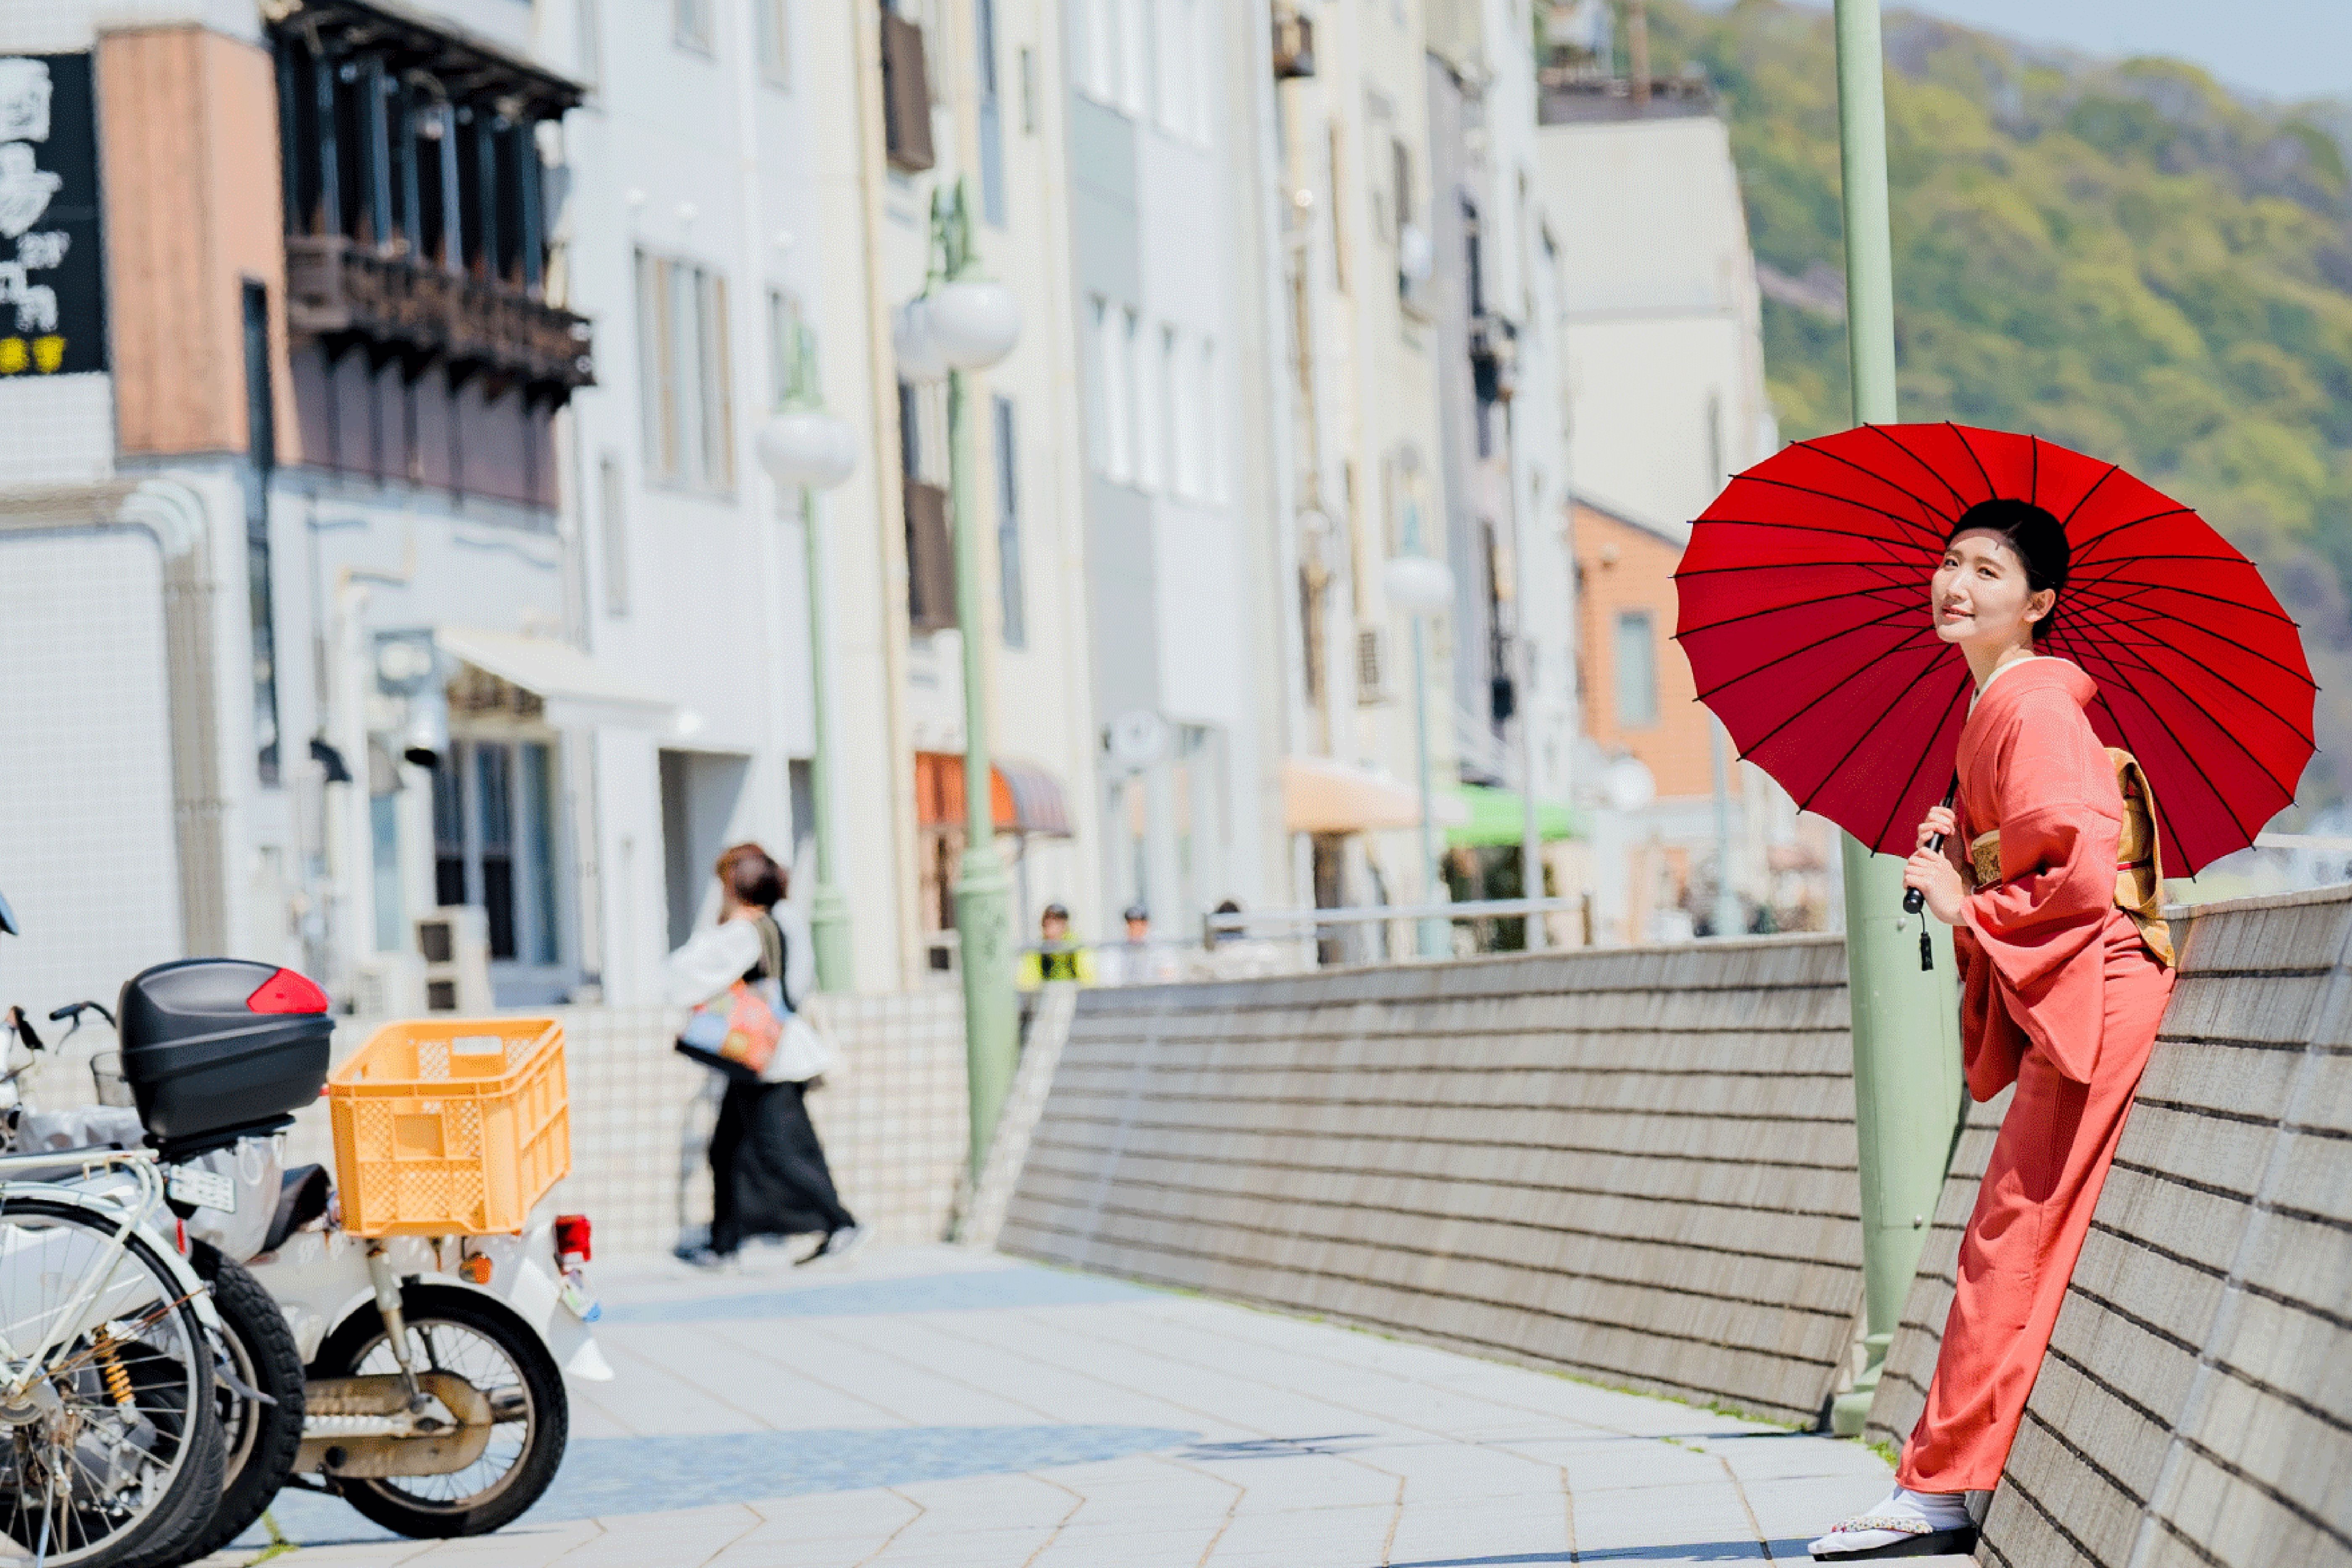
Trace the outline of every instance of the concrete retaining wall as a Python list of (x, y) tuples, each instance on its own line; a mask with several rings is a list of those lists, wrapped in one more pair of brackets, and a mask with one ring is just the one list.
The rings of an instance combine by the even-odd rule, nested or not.
[[(2103, 1568), (2257, 1568), (2352, 1560), (2352, 889), (2209, 907), (2185, 922), (2181, 977), (1987, 1526), (1981, 1561), (2023, 1568), (2098, 1563)], [(1995, 1121), (1981, 1113), (1966, 1136), (1873, 1414), (1874, 1435), (1898, 1437), (1915, 1421), (1950, 1295), (1950, 1267)]]
[(1083, 995), (1000, 1238), (1003, 1249), (1050, 1261), (1208, 1291), (1794, 1422), (1811, 1422), (1833, 1389), (1859, 1312), (1861, 1251), (1843, 947), (1833, 938), (1780, 938), (1748, 943), (1534, 956)]
[[(842, 1050), (848, 1068), (808, 1097), (811, 1111), (845, 1203), (886, 1242), (936, 1241), (947, 1236), (969, 1147), (968, 1094), (960, 993), (946, 989), (906, 995), (812, 998), (811, 1015)], [(680, 1009), (592, 1007), (551, 1009), (564, 1025), (573, 1173), (557, 1188), (558, 1204), (593, 1217), (599, 1256), (665, 1252), (677, 1241), (682, 1225), (708, 1224), (710, 1188), (704, 1150), (716, 1109), (715, 1076), (672, 1051)], [(88, 1054), (115, 1045), (110, 1032), (90, 1028), (41, 1069), (34, 1101), (54, 1108), (87, 1103), (91, 1097)], [(303, 1110), (289, 1137), (289, 1162), (333, 1164), (326, 1107)], [(338, 1064), (366, 1042), (381, 1020), (337, 1019), (332, 1049)]]

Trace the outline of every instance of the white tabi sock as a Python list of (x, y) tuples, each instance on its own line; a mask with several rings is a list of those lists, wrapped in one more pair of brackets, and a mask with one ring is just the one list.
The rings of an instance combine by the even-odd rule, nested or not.
[(1829, 1553), (1867, 1551), (1896, 1543), (1911, 1536), (1969, 1528), (1973, 1522), (1967, 1506), (1967, 1492), (1923, 1493), (1897, 1487), (1886, 1500), (1864, 1514), (1839, 1523), (1826, 1535), (1810, 1543), (1809, 1552), (1817, 1558)]

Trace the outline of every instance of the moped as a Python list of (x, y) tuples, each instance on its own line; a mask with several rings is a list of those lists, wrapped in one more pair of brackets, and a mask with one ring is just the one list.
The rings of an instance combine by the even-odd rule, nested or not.
[[(219, 1504), (206, 1528), (171, 1562), (194, 1561), (240, 1535), (286, 1485), (338, 1495), (385, 1529), (421, 1539), (494, 1531), (529, 1510), (553, 1479), (568, 1441), (567, 1375), (599, 1382), (614, 1376), (588, 1326), (599, 1313), (582, 1271), (593, 1250), (590, 1221), (540, 1204), (510, 1232), (357, 1236), (345, 1229), (333, 1179), (322, 1166), (283, 1167), (283, 1128), (323, 1090), (332, 1022), (325, 993), (296, 972), (236, 960), (196, 959), (154, 967), (126, 983), (114, 1010), (90, 1000), (65, 1005), (48, 1015), (76, 1030), (92, 1014), (114, 1029), (121, 1050), (91, 1060), (100, 1106), (45, 1113), (22, 1103), (23, 1065), (0, 1069), (0, 1143), (22, 1154), (108, 1145), (153, 1149), (174, 1239), (217, 1321), (216, 1401), (226, 1455)], [(5, 1018), (26, 1061), (44, 1048), (19, 1009)], [(494, 1041), (510, 1019), (470, 1025)], [(0, 903), (0, 931), (15, 929)]]

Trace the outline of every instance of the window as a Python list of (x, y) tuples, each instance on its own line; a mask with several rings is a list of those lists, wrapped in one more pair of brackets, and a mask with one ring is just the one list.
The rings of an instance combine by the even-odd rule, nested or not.
[(1095, 401), (1099, 434), (1099, 468), (1106, 477), (1123, 483), (1132, 478), (1128, 386), (1124, 367), (1125, 343), (1123, 313), (1115, 312), (1099, 296), (1093, 301), (1091, 318), (1099, 384)]
[(767, 297), (770, 383), (769, 406), (776, 409), (804, 390), (798, 385), (800, 340), (803, 328), (800, 303), (794, 296), (782, 289), (770, 289)]
[(637, 258), (642, 418), (647, 472), (654, 479), (724, 491), (731, 485), (732, 439), (725, 279), (702, 267), (639, 252)]
[(994, 457), (997, 479), (998, 519), (997, 530), (1001, 586), (1003, 638), (1007, 647), (1025, 649), (1025, 603), (1019, 520), (1018, 454), (1013, 404), (1008, 398), (993, 397)]
[(243, 349), (249, 455), (256, 482), (249, 487), (247, 512), (247, 550), (248, 579), (248, 619), (252, 656), (253, 736), (258, 781), (266, 787), (281, 783), (278, 690), (276, 665), (269, 517), (268, 494), (276, 464), (273, 390), (268, 337), (268, 296), (265, 285), (248, 280), (242, 285)]
[(1348, 292), (1348, 258), (1345, 252), (1344, 234), (1339, 210), (1338, 194), (1343, 188), (1344, 166), (1341, 129), (1335, 120), (1328, 127), (1327, 150), (1328, 164), (1327, 190), (1333, 195), (1329, 210), (1329, 228), (1332, 250), (1332, 287), (1342, 294)]
[(1104, 104), (1113, 104), (1117, 101), (1118, 47), (1113, 12), (1121, 0), (1083, 0), (1082, 15), (1084, 23), (1083, 86), (1088, 96)]
[(1614, 674), (1616, 719), (1621, 727), (1646, 727), (1657, 722), (1656, 650), (1650, 611), (1619, 611), (1615, 623)]
[(1207, 488), (1202, 455), (1202, 405), (1198, 360), (1185, 351), (1180, 334), (1171, 329), (1164, 345), (1166, 357), (1164, 372), (1171, 388), (1171, 488), (1189, 498), (1206, 499)]
[(599, 466), (599, 522), (604, 560), (604, 603), (608, 616), (625, 616), (629, 609), (628, 546), (627, 540), (625, 476), (619, 455), (608, 452), (602, 456)]
[(1131, 309), (1126, 315), (1124, 369), (1134, 390), (1134, 433), (1132, 444), (1137, 459), (1137, 480), (1140, 488), (1157, 488), (1164, 481), (1162, 429), (1164, 415), (1156, 359), (1140, 314)]
[(1180, 340), (1176, 327), (1163, 324), (1160, 329), (1157, 360), (1155, 366), (1157, 420), (1151, 437), (1160, 451), (1160, 466), (1164, 482), (1171, 494), (1192, 495), (1191, 476), (1181, 449), (1183, 444), (1180, 434), (1184, 401), (1180, 394)]
[(1199, 354), (1200, 390), (1198, 394), (1201, 494), (1206, 499), (1221, 503), (1227, 498), (1222, 434), (1222, 402), (1214, 340), (1203, 339)]
[(760, 65), (764, 78), (772, 86), (789, 90), (791, 84), (791, 59), (788, 0), (753, 0)]
[(1120, 62), (1118, 104), (1129, 116), (1140, 119), (1148, 110), (1150, 49), (1148, 12), (1150, 0), (1111, 0), (1118, 16)]
[(583, 83), (593, 87), (601, 83), (603, 73), (600, 0), (576, 0), (574, 24), (575, 27), (574, 68)]
[(1006, 222), (1001, 99), (998, 82), (996, 35), (993, 0), (974, 0), (976, 68), (979, 90), (978, 115), (982, 216), (991, 226), (1003, 227)]
[(714, 14), (717, 0), (672, 0), (673, 35), (677, 45), (706, 53), (712, 51)]
[(491, 960), (549, 967), (562, 962), (558, 880), (555, 762), (551, 747), (542, 740), (456, 740), (432, 774), (436, 895), (438, 905), (477, 904), (485, 911)]

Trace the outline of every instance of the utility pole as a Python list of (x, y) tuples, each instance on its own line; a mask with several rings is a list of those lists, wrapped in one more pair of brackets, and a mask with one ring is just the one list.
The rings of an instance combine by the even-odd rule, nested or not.
[[(1834, 1403), (1833, 1427), (1842, 1436), (1860, 1434), (1942, 1188), (1960, 1096), (1960, 1059), (1949, 936), (1929, 920), (1939, 957), (1933, 972), (1922, 972), (1910, 919), (1902, 914), (1902, 862), (1845, 836), (1842, 845), (1865, 1280), (1865, 1365), (1853, 1389)], [(1897, 416), (1883, 58), (1879, 0), (1835, 0), (1850, 357), (1854, 423), (1892, 423)]]

